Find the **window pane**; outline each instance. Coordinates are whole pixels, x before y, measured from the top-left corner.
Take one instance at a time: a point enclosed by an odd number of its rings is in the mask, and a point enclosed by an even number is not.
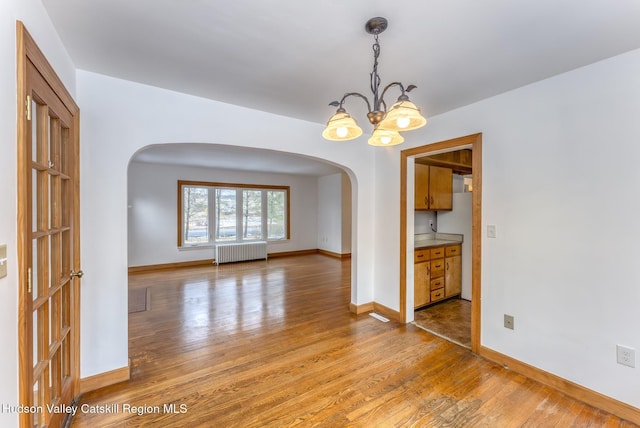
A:
[[[267,211],[268,239],[286,239],[286,200],[286,191],[268,191],[267,198],[268,207]]]
[[[256,190],[243,190],[243,239],[251,240],[252,239],[262,239],[262,191]]]
[[[216,195],[215,201],[216,211],[216,241],[235,241],[237,236],[236,229],[236,190],[232,189],[215,189]]]
[[[183,189],[183,227],[184,232],[183,236],[184,244],[196,244],[209,242],[208,222],[208,189],[201,187],[191,187],[185,186]]]

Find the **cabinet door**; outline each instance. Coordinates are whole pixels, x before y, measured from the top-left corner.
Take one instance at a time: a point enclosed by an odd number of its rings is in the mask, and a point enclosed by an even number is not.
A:
[[[429,208],[432,210],[452,210],[452,170],[448,168],[429,166]]]
[[[460,254],[455,256],[445,258],[445,293],[446,297],[457,295],[461,294],[461,258]]]
[[[429,262],[423,262],[414,264],[414,308],[425,305],[430,302],[430,273]]]
[[[429,209],[429,166],[415,163],[415,186],[414,197],[415,209]]]

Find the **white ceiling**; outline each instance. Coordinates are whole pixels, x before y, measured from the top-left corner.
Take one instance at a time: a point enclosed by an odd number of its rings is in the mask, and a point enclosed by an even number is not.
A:
[[[332,0],[314,1],[292,0],[241,0],[229,1],[199,0],[42,0],[76,66],[81,69],[323,124],[335,110],[327,104],[353,90],[369,96],[369,75],[372,65],[372,36],[364,32],[364,24],[370,17],[383,16],[389,20],[389,28],[380,36],[381,52],[379,70],[383,85],[395,81],[417,85],[410,97],[428,117],[561,73],[640,47],[640,1],[636,0],[390,0]],[[351,97],[344,106],[364,125],[366,109],[360,100]],[[390,104],[399,94],[391,90],[387,100]]]
[[[136,154],[133,160],[137,162],[228,169],[257,172],[269,172],[289,174],[321,176],[333,174],[342,171],[338,167],[303,156],[275,151],[235,146],[202,144],[198,143],[180,143],[178,144],[166,144],[151,146]]]

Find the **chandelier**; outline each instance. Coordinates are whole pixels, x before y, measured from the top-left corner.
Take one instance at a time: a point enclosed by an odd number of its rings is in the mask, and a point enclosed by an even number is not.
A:
[[[365,25],[365,30],[374,36],[375,43],[373,44],[374,62],[373,69],[370,75],[370,87],[373,94],[373,106],[368,98],[358,92],[350,92],[345,94],[340,101],[333,101],[329,105],[339,108],[329,120],[325,129],[322,134],[325,139],[336,141],[344,141],[354,139],[360,136],[363,132],[355,120],[343,109],[343,104],[348,97],[355,96],[365,101],[367,105],[369,122],[374,126],[374,130],[368,142],[372,146],[389,146],[402,143],[404,139],[399,132],[413,130],[424,126],[427,121],[421,114],[419,108],[409,100],[407,93],[414,89],[416,85],[410,85],[405,88],[401,82],[393,82],[384,87],[380,94],[379,89],[381,80],[377,71],[380,48],[378,38],[379,34],[386,30],[388,24],[386,19],[382,17],[376,17],[369,20]],[[392,87],[398,87],[401,93],[396,102],[388,110],[384,98],[385,93]]]

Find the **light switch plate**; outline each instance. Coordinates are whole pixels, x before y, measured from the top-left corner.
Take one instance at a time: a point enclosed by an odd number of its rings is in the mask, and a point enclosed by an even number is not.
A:
[[[488,225],[487,228],[487,237],[490,238],[496,238],[496,226],[494,225]]]
[[[6,244],[2,244],[1,246],[0,244],[0,278],[6,277],[7,275],[7,267],[8,263],[7,258],[7,248]]]

